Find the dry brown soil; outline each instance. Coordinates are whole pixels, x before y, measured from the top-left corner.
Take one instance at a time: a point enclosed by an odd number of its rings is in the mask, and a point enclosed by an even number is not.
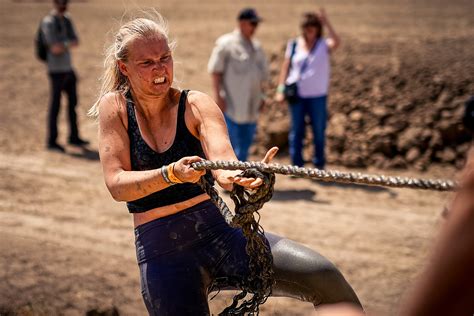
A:
[[[78,110],[83,136],[92,142],[86,150],[67,146],[67,154],[44,151],[48,88],[45,68],[33,56],[33,35],[40,19],[50,9],[49,1],[0,0],[0,107],[0,291],[0,315],[83,315],[90,310],[117,311],[122,315],[145,315],[145,309],[141,300],[131,218],[123,204],[114,202],[105,188],[97,153],[96,123],[85,115],[96,96],[102,62],[101,55],[108,32],[118,24],[124,11],[154,5],[170,20],[172,36],[178,40],[176,73],[181,87],[211,92],[210,78],[206,71],[206,63],[215,38],[233,28],[237,9],[252,3],[214,0],[198,1],[103,1],[73,1],[70,7],[82,44],[74,53],[74,63],[78,72],[80,102]],[[262,209],[262,224],[266,230],[286,236],[321,252],[337,265],[355,289],[370,315],[394,315],[401,299],[422,267],[440,221],[440,212],[448,197],[447,193],[318,183],[307,180],[278,176],[275,197]],[[435,42],[450,39],[469,42],[473,39],[472,1],[451,1],[297,1],[281,0],[252,2],[266,19],[257,33],[269,53],[278,54],[287,39],[297,33],[297,21],[300,13],[323,4],[346,45],[339,51],[344,57],[351,53],[348,48],[360,45],[380,47],[395,42],[400,46],[421,47],[428,41]],[[263,315],[307,315],[313,310],[310,304],[284,298],[271,298],[261,309]],[[455,170],[451,167],[430,166],[425,173],[410,170],[389,172],[371,167],[362,171],[422,177],[453,177]],[[213,313],[219,312],[229,300],[229,293],[222,293],[211,302]],[[392,50],[380,50],[379,63],[393,61]],[[61,115],[60,142],[65,143],[67,127],[63,111]],[[373,55],[356,54],[354,62],[367,63]],[[288,157],[282,153],[278,162],[288,163]],[[335,163],[328,168],[340,168]],[[335,73],[340,72],[335,63]]]

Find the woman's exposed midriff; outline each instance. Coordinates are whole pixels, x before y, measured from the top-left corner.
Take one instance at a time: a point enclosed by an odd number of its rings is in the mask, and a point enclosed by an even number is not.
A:
[[[199,195],[187,200],[177,203],[170,205],[159,207],[140,213],[133,213],[134,225],[135,228],[141,225],[156,219],[171,215],[179,212],[211,198],[204,192],[203,194]]]

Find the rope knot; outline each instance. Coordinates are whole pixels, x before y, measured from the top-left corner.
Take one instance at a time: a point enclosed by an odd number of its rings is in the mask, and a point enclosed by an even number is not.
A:
[[[257,170],[257,166],[251,165],[247,162],[247,169],[238,176],[244,177],[261,178],[264,183],[256,189],[251,190],[235,184],[230,196],[235,204],[235,214],[234,216],[216,190],[209,181],[205,177],[201,177],[199,184],[206,193],[210,195],[212,200],[219,208],[227,223],[232,226],[241,228],[243,234],[246,239],[246,251],[249,256],[249,269],[250,273],[245,280],[241,280],[240,288],[242,292],[234,296],[232,304],[226,308],[218,315],[258,315],[259,309],[259,305],[264,303],[272,291],[272,287],[275,282],[273,268],[273,258],[271,252],[270,246],[264,234],[263,228],[259,224],[260,217],[257,211],[262,208],[263,204],[271,199],[274,191],[275,175],[271,172],[261,171]],[[251,294],[251,298],[245,300],[246,294]],[[200,168],[199,164],[195,163],[193,167]],[[226,167],[230,167],[236,162],[233,162]],[[254,216],[255,212],[258,217],[257,221]],[[216,282],[215,287],[220,288]]]
[[[264,172],[258,170],[254,168],[250,168],[243,171],[239,176],[250,178],[250,177],[262,179],[262,185],[255,189],[247,189],[239,185],[234,185],[233,191],[231,193],[231,197],[236,206],[236,217],[240,217],[247,214],[253,215],[252,214],[262,208],[264,203],[268,202],[272,197],[274,191],[275,177],[274,173]]]

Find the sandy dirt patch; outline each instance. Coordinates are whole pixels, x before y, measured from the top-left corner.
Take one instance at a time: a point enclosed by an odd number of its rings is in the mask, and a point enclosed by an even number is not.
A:
[[[194,1],[135,1],[133,5],[109,1],[76,1],[70,7],[82,44],[73,54],[79,78],[79,114],[83,136],[93,141],[87,151],[67,146],[67,155],[44,151],[48,86],[45,69],[33,56],[33,35],[40,19],[50,9],[47,1],[3,1],[0,5],[0,64],[0,101],[2,112],[0,116],[0,264],[0,314],[39,315],[82,315],[91,310],[116,310],[122,315],[145,315],[145,309],[140,296],[138,273],[134,251],[132,221],[124,205],[113,201],[104,186],[97,153],[96,124],[84,115],[96,97],[102,62],[101,55],[107,33],[127,9],[156,4],[170,22],[172,33],[179,43],[176,53],[177,75],[181,87],[211,92],[210,79],[206,71],[207,59],[217,36],[233,29],[236,11],[250,2]],[[278,176],[275,197],[262,209],[262,224],[267,230],[293,239],[321,252],[335,263],[353,286],[368,312],[374,315],[394,315],[400,300],[422,266],[439,224],[441,210],[448,197],[447,193],[317,183],[307,180]],[[341,56],[346,56],[354,45],[382,45],[395,42],[399,45],[422,45],[427,40],[435,42],[447,38],[472,40],[473,26],[470,1],[403,2],[366,0],[355,3],[351,1],[321,1],[346,44],[341,49]],[[265,20],[258,34],[268,53],[278,54],[289,37],[296,34],[299,13],[316,7],[311,1],[286,1],[255,3]],[[263,315],[307,315],[313,310],[310,304],[283,298],[271,298],[261,309]],[[369,166],[368,171],[422,177],[452,177],[455,171],[453,167],[438,167],[430,165],[427,171],[386,171]],[[211,302],[213,313],[219,312],[230,299],[230,293],[223,293]],[[383,49],[379,57],[390,63],[395,52]],[[65,143],[67,125],[61,116],[60,142]],[[288,164],[288,156],[283,152],[277,161]],[[362,53],[354,57],[355,62],[366,63]],[[328,168],[340,168],[335,163]]]

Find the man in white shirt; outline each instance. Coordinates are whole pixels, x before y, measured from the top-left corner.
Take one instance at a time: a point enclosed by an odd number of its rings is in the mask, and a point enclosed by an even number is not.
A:
[[[262,100],[261,83],[268,78],[268,68],[266,58],[259,42],[253,39],[256,29],[262,19],[253,8],[246,8],[241,10],[237,18],[238,26],[233,32],[223,35],[217,39],[208,64],[208,70],[212,75],[215,99],[224,114],[231,142],[238,159],[242,161],[247,160],[248,151],[254,137],[259,110]]]

